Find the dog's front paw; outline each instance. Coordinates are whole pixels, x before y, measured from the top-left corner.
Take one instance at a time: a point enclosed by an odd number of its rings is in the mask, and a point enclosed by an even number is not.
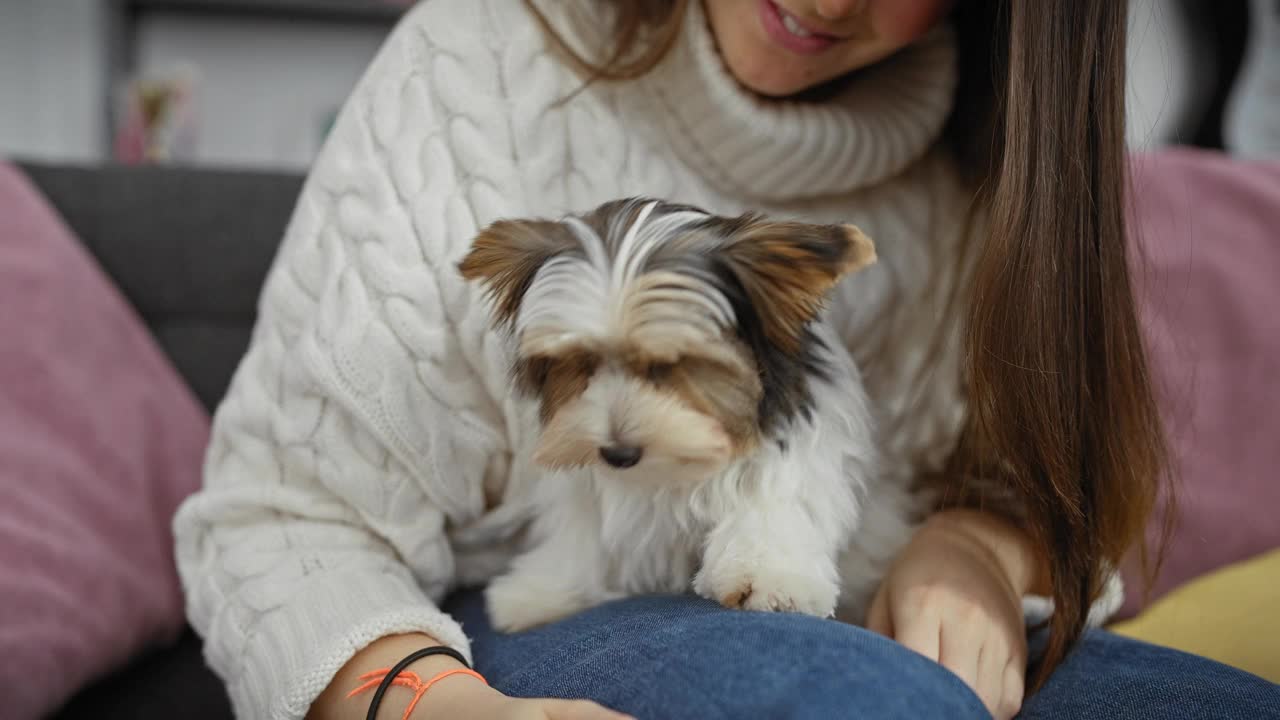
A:
[[[719,602],[727,608],[762,611],[799,612],[820,617],[833,616],[839,592],[839,585],[817,573],[808,574],[778,567],[754,564],[750,567],[736,568],[705,568],[695,579],[695,591],[702,596]]]
[[[484,592],[491,624],[497,630],[504,633],[517,632],[552,622],[584,609],[590,605],[582,592],[557,585],[545,579],[527,575],[510,574],[495,578]]]

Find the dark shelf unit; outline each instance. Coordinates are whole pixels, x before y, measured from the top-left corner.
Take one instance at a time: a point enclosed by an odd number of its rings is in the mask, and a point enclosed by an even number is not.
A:
[[[409,5],[375,0],[109,0],[112,10],[108,15],[107,61],[103,68],[106,78],[104,104],[104,129],[106,147],[110,148],[116,133],[117,119],[114,107],[119,81],[131,75],[137,67],[136,44],[138,23],[145,18],[156,16],[175,16],[271,20],[359,27],[382,27],[389,31],[408,9]]]
[[[127,15],[135,15],[150,12],[196,14],[347,23],[393,24],[405,11],[405,5],[365,0],[121,0]]]

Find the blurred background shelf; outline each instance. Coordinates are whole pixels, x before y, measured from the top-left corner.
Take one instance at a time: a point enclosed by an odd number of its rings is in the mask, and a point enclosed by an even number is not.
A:
[[[190,163],[278,170],[303,170],[312,162],[338,109],[408,4],[384,0],[112,0],[117,7],[112,59],[114,86],[119,89],[129,77],[157,77],[188,71],[194,77],[195,144]],[[112,116],[112,135],[119,116]]]
[[[392,28],[411,3],[386,0],[49,0],[38,2],[0,0],[0,154],[40,160],[90,163],[110,160],[121,117],[121,99],[131,81],[139,77],[164,78],[186,73],[193,79],[193,150],[180,162],[197,165],[292,171],[304,170],[312,161],[335,114]]]
[[[404,3],[380,2],[368,0],[123,0],[124,9],[132,13],[159,12],[230,16],[245,18],[285,19],[351,23],[392,24],[404,13]]]

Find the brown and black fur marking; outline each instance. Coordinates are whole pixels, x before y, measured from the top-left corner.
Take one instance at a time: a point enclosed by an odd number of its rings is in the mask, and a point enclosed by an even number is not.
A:
[[[552,257],[578,247],[578,243],[571,233],[562,223],[544,220],[500,220],[488,226],[477,235],[468,254],[458,265],[461,276],[470,281],[483,281],[495,304],[498,323],[508,325],[514,321],[524,296],[539,269]]]

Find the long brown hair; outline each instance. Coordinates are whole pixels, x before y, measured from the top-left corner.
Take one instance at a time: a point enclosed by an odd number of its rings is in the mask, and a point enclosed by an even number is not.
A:
[[[979,247],[967,318],[965,369],[971,416],[948,473],[956,497],[981,505],[981,494],[965,492],[966,485],[1012,491],[1018,506],[1011,514],[1026,528],[1047,563],[1055,606],[1048,645],[1031,688],[1038,687],[1082,634],[1091,602],[1101,593],[1107,569],[1117,567],[1146,526],[1167,457],[1131,289],[1125,228],[1124,93],[1127,2],[1112,0],[964,0],[954,11],[960,58],[960,85],[947,136],[989,222]],[[689,0],[612,0],[616,10],[611,55],[595,64],[558,43],[593,79],[622,80],[638,77],[658,63],[676,39]]]

